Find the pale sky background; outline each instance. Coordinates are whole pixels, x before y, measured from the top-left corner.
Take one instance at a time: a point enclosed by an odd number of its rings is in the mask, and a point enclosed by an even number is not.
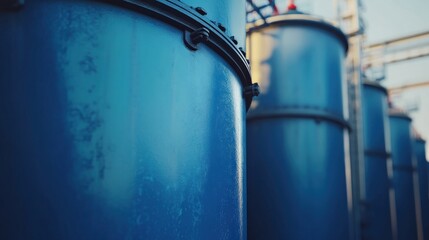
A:
[[[366,31],[367,43],[374,43],[421,32],[429,31],[429,0],[362,0],[364,7],[363,15],[366,27]],[[429,57],[426,57],[417,59],[388,65],[386,72],[386,79],[381,83],[387,87],[401,86],[405,84],[429,81]],[[400,95],[393,98],[395,104],[400,107],[405,108],[412,106],[417,106],[418,110],[409,113],[413,119],[413,126],[421,135],[424,139],[429,140],[429,87],[422,88],[403,91]],[[336,17],[336,13],[333,0],[295,0],[299,10],[316,15],[320,16],[328,20],[334,20]],[[288,0],[277,0],[276,3],[282,13],[286,8]],[[429,158],[429,144],[427,144],[427,158]]]

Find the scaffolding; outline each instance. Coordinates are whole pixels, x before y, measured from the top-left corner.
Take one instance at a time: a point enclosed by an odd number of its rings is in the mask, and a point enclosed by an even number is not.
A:
[[[351,225],[351,239],[363,239],[362,233],[362,229],[365,225],[364,213],[367,205],[365,199],[365,166],[364,157],[362,107],[361,101],[362,83],[363,74],[362,73],[362,67],[363,50],[365,26],[362,15],[362,10],[363,6],[361,0],[335,0],[334,5],[337,11],[337,20],[340,27],[348,36],[350,46],[347,61],[347,80],[348,78],[349,121],[351,126],[350,143],[351,181],[352,200]]]
[[[266,19],[271,16],[273,15],[277,15],[279,13],[275,0],[267,0],[261,1],[247,0],[247,13],[246,11],[247,18],[247,22],[250,23],[254,22],[259,19],[262,19],[265,24],[267,23]],[[267,12],[269,13],[264,13],[265,9],[271,10]],[[257,17],[254,16],[257,15]]]

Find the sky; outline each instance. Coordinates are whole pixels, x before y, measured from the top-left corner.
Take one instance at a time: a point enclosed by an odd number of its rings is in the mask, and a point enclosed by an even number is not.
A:
[[[365,7],[365,11],[364,15],[367,27],[366,28],[367,41],[370,43],[384,41],[389,39],[421,32],[429,31],[429,17],[428,13],[429,7],[429,0],[409,0],[405,1],[397,0],[368,0],[364,2]],[[429,87],[421,88],[404,91],[400,95],[392,98],[397,105],[406,109],[412,106],[416,106],[418,110],[409,113],[413,119],[413,126],[421,135],[424,139],[429,140]],[[425,57],[408,61],[388,65],[386,71],[386,80],[382,83],[388,87],[400,86],[406,84],[425,81],[429,81],[429,57]],[[429,145],[428,143],[426,154],[429,160]],[[379,12],[382,8],[382,14]]]
[[[388,39],[421,32],[429,31],[429,17],[428,13],[429,7],[429,0],[409,0],[405,1],[395,0],[368,0],[365,2],[366,8],[365,16],[367,23],[367,38],[369,43],[383,41]],[[383,83],[386,87],[399,86],[406,84],[425,81],[429,81],[429,57],[425,57],[404,62],[392,64],[387,67],[386,79]],[[413,119],[413,127],[427,140],[429,140],[429,87],[414,89],[405,91],[393,99],[397,105],[406,108],[413,105],[418,107],[418,111],[412,111],[410,114]],[[427,144],[427,148],[426,155],[429,160],[429,144]],[[386,9],[381,15],[379,9]]]
[[[399,37],[422,32],[429,31],[429,0],[362,0],[367,44],[375,43]],[[417,107],[418,109],[410,112],[410,115],[413,119],[413,126],[421,136],[429,142],[429,87],[421,88],[404,91],[399,94],[394,96],[393,100],[396,105],[403,108]],[[429,81],[429,57],[426,57],[388,65],[386,69],[386,78],[381,84],[387,87],[393,87],[416,82]],[[336,11],[334,5],[335,0],[295,0],[299,10],[322,17],[328,20],[334,20],[336,17]],[[281,12],[286,9],[288,0],[277,0],[276,2]],[[427,157],[429,160],[429,144],[427,144]]]

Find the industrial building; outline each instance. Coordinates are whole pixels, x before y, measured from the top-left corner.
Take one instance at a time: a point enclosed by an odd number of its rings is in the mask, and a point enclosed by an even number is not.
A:
[[[331,6],[335,17],[326,17],[311,7],[314,1],[235,0],[0,0],[0,240],[78,240],[83,239],[212,240],[429,240],[429,179],[425,137],[429,137],[429,130],[423,124],[426,115],[425,100],[417,103],[404,92],[416,90],[427,92],[428,83],[423,81],[390,85],[391,65],[423,59],[429,55],[429,29],[368,43],[371,23],[363,11],[363,0],[335,0]]]

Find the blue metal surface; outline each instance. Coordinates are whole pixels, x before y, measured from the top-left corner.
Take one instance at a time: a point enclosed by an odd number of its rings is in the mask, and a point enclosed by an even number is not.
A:
[[[424,240],[429,240],[429,188],[428,167],[429,165],[426,159],[426,152],[425,146],[426,142],[421,139],[414,139],[414,150],[416,157],[417,161],[417,165],[419,180],[419,188],[420,192],[421,210],[422,224]]]
[[[415,164],[413,158],[413,152],[411,134],[411,119],[406,115],[399,113],[391,114],[389,116],[390,131],[391,139],[391,154],[393,162],[393,185],[395,193],[396,215],[397,213],[398,240],[418,240],[417,228],[414,183],[413,175],[415,170]]]
[[[245,39],[244,28],[243,24],[246,18],[245,4],[245,0],[185,0],[181,0],[191,6],[199,7],[203,7],[207,12],[207,17],[221,24],[226,27],[226,32],[233,36],[244,49],[245,45]]]
[[[240,80],[227,62],[204,44],[195,52],[185,48],[183,41],[183,32],[154,18],[102,2],[31,0],[20,12],[0,12],[0,181],[0,239],[209,239],[246,239],[246,203],[244,129],[245,106],[242,94],[243,88]],[[221,1],[225,11],[244,12],[244,1]],[[224,22],[233,29],[244,28],[244,21]]]
[[[254,100],[248,114],[247,140],[248,178],[248,239],[329,240],[342,240],[349,239],[349,219],[345,162],[348,164],[348,133],[344,119],[346,104],[342,101],[345,96],[344,61],[345,49],[342,38],[338,38],[336,34],[339,30],[333,27],[325,28],[327,24],[304,15],[288,15],[266,20],[272,25],[256,27],[250,30],[248,38],[248,49],[252,67],[253,79],[259,83],[261,88],[261,95]],[[297,17],[303,21],[296,21]]]
[[[390,197],[389,193],[391,180],[389,174],[392,174],[392,161],[390,157],[389,132],[388,118],[387,95],[386,89],[374,82],[367,82],[363,84],[362,99],[362,108],[364,133],[365,165],[365,206],[363,222],[363,235],[364,239],[373,240],[385,239],[386,240],[393,239],[391,208]]]

